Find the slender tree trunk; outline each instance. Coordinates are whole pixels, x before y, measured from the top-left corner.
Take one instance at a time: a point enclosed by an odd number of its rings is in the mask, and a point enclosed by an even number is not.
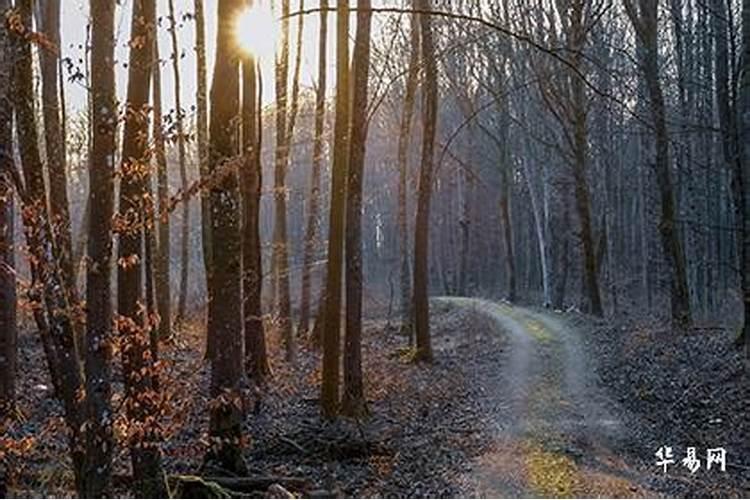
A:
[[[640,14],[631,0],[624,0],[627,12],[639,38],[643,44],[641,55],[644,76],[650,99],[650,105],[653,122],[656,151],[655,165],[656,177],[660,193],[661,209],[661,218],[659,226],[662,248],[670,269],[672,320],[678,328],[688,328],[692,322],[685,256],[680,236],[675,224],[676,205],[671,170],[671,164],[669,150],[669,139],[666,121],[664,97],[659,77],[658,22],[658,0],[640,0]]]
[[[103,0],[91,4],[91,17],[96,20],[92,28],[92,51],[91,56],[92,78],[92,150],[90,156],[89,188],[90,206],[86,300],[86,389],[88,417],[84,496],[91,498],[108,496],[114,443],[112,431],[111,386],[111,365],[113,328],[110,278],[112,269],[112,222],[114,198],[114,184],[117,111],[116,103],[114,59],[116,0]]]
[[[572,134],[573,172],[575,204],[580,226],[580,236],[582,244],[584,283],[587,310],[597,316],[603,316],[603,311],[597,272],[597,265],[591,211],[591,199],[587,176],[588,162],[588,105],[583,81],[580,74],[584,74],[583,59],[586,31],[584,16],[585,4],[584,0],[577,0],[570,5],[570,43],[574,49],[570,62],[572,67],[570,76],[572,115]]]
[[[414,274],[414,296],[415,332],[417,352],[417,360],[431,362],[432,358],[429,317],[429,230],[434,161],[434,150],[437,121],[438,93],[437,82],[437,67],[432,30],[432,20],[429,14],[420,14],[421,51],[424,70],[423,89],[424,98],[423,105],[423,118],[422,147],[415,233]],[[416,9],[424,12],[431,9],[430,0],[414,0]]]
[[[171,304],[170,253],[171,245],[169,203],[169,182],[162,119],[163,114],[162,105],[161,70],[159,51],[158,37],[154,37],[154,48],[153,81],[152,85],[154,116],[153,127],[154,155],[156,163],[157,191],[158,207],[157,248],[154,271],[157,308],[160,320],[159,325],[159,337],[166,340],[171,334]]]
[[[367,133],[367,113],[361,111],[352,114],[351,118],[349,162],[347,175],[345,248],[346,254],[346,308],[345,345],[343,365],[344,383],[341,406],[342,413],[348,416],[359,417],[367,412],[363,386],[361,341],[362,331],[363,266],[362,239],[362,212],[363,178]],[[352,107],[356,110],[368,110],[368,81],[370,61],[371,5],[370,0],[357,0],[357,26],[353,56],[353,86]]]
[[[123,345],[121,349],[125,390],[125,407],[132,431],[128,440],[133,470],[134,490],[142,498],[160,497],[166,495],[165,480],[161,466],[158,409],[158,394],[154,391],[153,353],[151,349],[148,318],[144,314],[145,299],[143,277],[144,201],[148,164],[147,138],[149,129],[148,112],[156,21],[155,0],[135,0],[133,4],[128,83],[123,142],[119,206],[119,235],[117,276],[118,310],[117,324]]]
[[[39,20],[40,29],[53,46],[39,51],[42,82],[42,107],[44,122],[45,155],[48,175],[51,188],[49,194],[50,218],[59,256],[59,262],[71,304],[78,305],[78,295],[72,253],[72,243],[67,184],[63,111],[60,98],[62,89],[59,71],[59,53],[61,49],[60,20],[61,11],[60,0],[43,0],[39,6],[40,13]],[[79,352],[82,352],[83,335],[83,325],[78,325],[76,339]]]
[[[177,21],[174,6],[174,0],[169,0],[170,31],[172,44],[172,61],[174,80],[175,106],[175,120],[178,150],[179,169],[182,193],[187,193],[188,185],[184,123],[184,115],[181,103],[181,77],[179,65],[180,61],[180,49],[177,34]],[[189,250],[190,198],[186,196],[182,204],[181,244],[180,249],[180,278],[177,315],[175,322],[178,326],[185,320],[189,275]]]
[[[336,100],[334,136],[334,153],[331,178],[331,204],[329,214],[329,232],[327,270],[325,293],[325,306],[323,318],[323,347],[321,405],[323,416],[328,419],[334,419],[338,412],[341,308],[342,296],[341,288],[343,261],[346,193],[346,184],[348,165],[350,101],[349,74],[349,47],[347,42],[349,35],[349,7],[348,0],[337,0]]]
[[[260,384],[270,373],[267,357],[262,308],[262,257],[260,229],[260,208],[262,184],[262,172],[258,120],[260,105],[258,94],[256,63],[252,57],[245,57],[243,61],[242,123],[243,127],[243,166],[240,171],[243,217],[242,235],[244,332],[245,336],[245,370],[248,376]]]
[[[416,93],[419,77],[419,16],[413,13],[410,17],[410,51],[409,62],[401,121],[397,155],[399,172],[398,197],[398,221],[400,260],[401,321],[401,330],[403,334],[408,334],[413,344],[411,279],[409,262],[410,256],[408,226],[408,184],[409,164],[408,160]]]
[[[291,139],[293,125],[288,114],[288,104],[289,42],[289,22],[290,0],[281,0],[281,45],[276,64],[276,144],[274,178],[275,221],[274,232],[273,259],[275,263],[275,271],[272,277],[275,283],[281,334],[284,342],[287,362],[295,359],[295,349],[291,321],[291,310],[288,237],[287,232],[287,195],[286,178],[290,153]]]
[[[516,271],[513,238],[513,230],[511,222],[510,205],[511,187],[508,172],[511,167],[506,157],[506,163],[501,166],[502,170],[501,175],[501,189],[500,208],[501,216],[504,232],[504,238],[505,247],[508,290],[508,299],[511,303],[516,301],[517,297],[516,284]]]
[[[17,364],[16,283],[14,250],[14,194],[10,177],[6,172],[7,168],[15,169],[13,158],[13,110],[11,92],[12,71],[2,71],[0,75],[0,421],[7,415],[15,404],[15,395]],[[8,32],[4,26],[0,26],[0,67],[12,68],[12,49]],[[0,0],[0,19],[4,17],[10,5],[9,0]]]
[[[14,82],[13,90],[21,164],[23,168],[23,190],[16,181],[16,188],[21,191],[23,206],[22,212],[32,278],[27,293],[41,339],[57,398],[62,402],[69,431],[69,443],[77,490],[83,491],[83,457],[81,438],[81,426],[84,421],[83,410],[79,396],[82,385],[82,373],[78,354],[75,343],[75,325],[59,263],[57,251],[47,209],[46,185],[38,142],[33,79],[32,45],[33,41],[32,22],[32,1],[23,0],[16,3],[20,23],[12,28],[14,35],[15,59],[12,63]],[[11,161],[4,161],[0,166],[11,167]]]
[[[205,28],[205,13],[203,0],[194,0],[194,7],[195,14],[197,71],[196,76],[197,83],[196,98],[196,123],[199,169],[201,180],[208,177],[208,128],[207,75]],[[209,194],[204,188],[201,192],[201,226],[202,244],[206,283],[210,280],[212,260],[211,249],[211,229]]]
[[[311,286],[314,259],[316,252],[319,229],[319,216],[321,173],[324,151],[324,142],[323,135],[325,123],[325,104],[327,80],[327,67],[328,5],[328,0],[321,0],[320,27],[318,38],[318,79],[316,91],[315,120],[315,126],[309,200],[305,238],[302,277],[299,334],[304,334],[308,333],[310,320]]]
[[[241,161],[237,159],[236,128],[235,118],[239,107],[239,48],[234,40],[232,22],[244,6],[244,0],[219,0],[215,65],[210,100],[210,175],[218,176],[210,194],[212,231],[213,269],[209,285],[208,320],[215,350],[212,354],[210,419],[209,430],[211,445],[206,458],[207,466],[217,466],[230,473],[241,475],[246,471],[241,445],[243,413],[240,390],[243,368],[242,312],[241,289],[241,263],[240,204],[236,168]]]

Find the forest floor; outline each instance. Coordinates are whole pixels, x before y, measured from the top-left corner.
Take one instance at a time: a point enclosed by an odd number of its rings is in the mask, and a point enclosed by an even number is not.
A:
[[[281,344],[272,328],[269,337],[273,376],[260,399],[249,401],[246,421],[247,461],[251,473],[303,479],[305,494],[364,497],[591,496],[746,496],[750,490],[750,393],[740,354],[731,349],[731,334],[712,331],[682,336],[652,328],[616,325],[575,314],[560,314],[476,299],[441,299],[433,301],[432,316],[435,363],[430,366],[411,364],[407,341],[387,320],[368,320],[363,345],[369,416],[361,421],[344,420],[328,425],[318,417],[319,353],[302,340],[295,364],[284,363]],[[71,483],[60,409],[52,397],[41,348],[34,334],[21,336],[19,408],[22,417],[7,433],[18,441],[28,440],[23,454],[11,457],[11,494],[18,496],[71,495]],[[170,474],[199,474],[206,441],[209,370],[202,358],[203,333],[196,327],[187,329],[162,353],[169,367],[164,377],[170,403],[166,420],[165,467]],[[727,473],[702,468],[693,475],[680,465],[685,446],[695,446],[704,462],[706,448],[726,447]],[[115,487],[126,496],[128,468],[127,449],[118,447]],[[676,462],[665,476],[656,464],[655,451],[662,446],[672,446]]]

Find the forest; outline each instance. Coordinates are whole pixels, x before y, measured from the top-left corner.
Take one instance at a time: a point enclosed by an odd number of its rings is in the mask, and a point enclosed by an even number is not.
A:
[[[748,497],[750,481],[750,0],[0,0],[0,497],[19,498],[387,498]]]

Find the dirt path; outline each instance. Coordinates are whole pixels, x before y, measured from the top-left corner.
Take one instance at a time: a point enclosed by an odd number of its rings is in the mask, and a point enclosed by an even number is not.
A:
[[[446,298],[435,299],[459,308],[471,308],[495,324],[499,335],[504,335],[508,344],[503,365],[486,380],[487,401],[496,431],[491,449],[477,461],[472,471],[477,496],[486,497],[520,496],[524,497],[607,496],[619,497],[653,495],[642,488],[636,472],[621,459],[618,450],[627,445],[630,433],[619,416],[623,410],[597,384],[576,332],[555,315],[480,299]]]

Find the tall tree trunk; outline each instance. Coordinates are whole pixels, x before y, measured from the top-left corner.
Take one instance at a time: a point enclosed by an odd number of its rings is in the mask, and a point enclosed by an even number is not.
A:
[[[400,263],[401,321],[401,330],[403,334],[408,334],[413,340],[411,281],[409,260],[410,256],[408,225],[408,195],[409,151],[416,94],[419,77],[419,19],[417,14],[411,14],[410,19],[410,53],[403,107],[401,119],[397,153],[399,173],[398,196],[398,220]]]
[[[210,420],[209,429],[211,444],[206,459],[208,465],[215,465],[228,472],[240,475],[246,470],[241,447],[243,413],[240,390],[243,368],[243,347],[242,328],[240,204],[236,168],[240,162],[236,157],[237,150],[235,120],[239,106],[239,48],[234,39],[232,22],[244,6],[244,0],[219,0],[215,66],[211,91],[210,122],[210,174],[218,177],[211,190],[213,269],[209,286],[208,321],[215,348],[212,359]]]
[[[92,150],[90,156],[89,189],[90,205],[86,299],[86,395],[88,415],[84,496],[92,498],[108,496],[114,443],[112,431],[111,386],[111,363],[113,334],[111,292],[112,222],[113,210],[117,111],[116,103],[114,59],[116,0],[104,0],[91,3],[91,17],[96,20],[92,28],[92,51],[91,56],[92,78]]]
[[[177,33],[177,20],[174,5],[174,0],[169,0],[170,31],[172,44],[172,61],[174,80],[175,106],[175,120],[178,150],[179,170],[182,193],[188,193],[188,183],[186,159],[186,151],[184,123],[184,115],[181,103],[181,77],[179,65],[181,59]],[[189,196],[182,201],[182,214],[180,260],[180,277],[177,314],[175,323],[179,326],[185,319],[187,300],[189,273],[189,225],[190,213]]]
[[[29,302],[34,305],[33,312],[57,397],[62,402],[69,431],[69,444],[77,489],[82,492],[84,479],[81,428],[84,420],[79,396],[82,384],[82,373],[75,341],[75,325],[59,263],[57,251],[47,209],[46,185],[38,142],[33,79],[32,45],[33,41],[32,22],[32,1],[23,0],[16,3],[20,24],[10,27],[15,36],[15,59],[12,64],[14,80],[13,91],[21,162],[23,167],[23,189],[16,182],[16,188],[21,191],[23,206],[22,212],[32,278],[28,291]],[[1,165],[7,167],[13,166],[9,160]]]
[[[287,362],[295,359],[295,349],[291,321],[291,310],[288,237],[287,232],[287,195],[286,178],[290,153],[292,124],[288,112],[289,27],[290,0],[281,0],[281,45],[276,64],[276,142],[274,180],[275,220],[274,233],[273,258],[275,265],[273,280],[275,281],[281,335],[284,342]]]
[[[123,345],[121,349],[125,390],[125,409],[132,429],[128,439],[133,470],[134,490],[142,498],[160,497],[166,495],[165,480],[161,466],[158,409],[158,395],[154,389],[154,377],[148,317],[143,314],[145,299],[143,277],[144,205],[148,164],[147,140],[149,129],[148,111],[156,25],[155,0],[135,0],[133,4],[128,82],[123,141],[119,206],[117,289],[118,314],[117,323]]]
[[[261,133],[258,120],[260,112],[260,103],[258,97],[256,62],[252,57],[245,57],[243,61],[242,123],[243,127],[243,165],[240,171],[243,216],[242,237],[244,334],[245,338],[245,370],[248,376],[258,383],[262,382],[270,372],[267,357],[262,308],[262,255],[260,229],[260,208],[262,184],[262,170],[259,134]]]
[[[422,147],[415,233],[414,268],[414,304],[415,332],[417,353],[416,360],[431,362],[432,358],[429,317],[429,230],[434,161],[434,150],[437,121],[438,93],[437,82],[437,66],[433,39],[431,15],[420,13],[421,52],[424,70],[423,87],[423,117]],[[423,12],[431,10],[430,0],[414,0],[416,8]]]
[[[371,5],[370,0],[357,0],[357,25],[353,57],[353,85],[352,108],[360,111],[352,114],[351,119],[349,162],[347,175],[346,208],[345,206],[346,226],[345,246],[346,256],[345,347],[343,365],[344,383],[341,406],[342,413],[348,416],[359,417],[366,413],[366,405],[363,386],[361,341],[362,331],[363,266],[362,239],[362,216],[363,174],[365,158],[367,133],[367,113],[362,111],[368,109],[368,81],[370,61]]]
[[[0,72],[0,420],[2,420],[15,404],[15,394],[17,363],[16,284],[14,249],[14,196],[11,179],[6,169],[16,169],[13,160],[13,110],[11,88],[12,70]],[[13,54],[8,31],[4,25],[0,25],[0,67],[12,69]],[[5,20],[5,15],[10,6],[10,0],[0,0],[0,18]]]
[[[49,198],[50,218],[55,239],[58,249],[60,266],[69,296],[70,303],[74,305],[78,304],[78,294],[75,280],[74,263],[72,256],[72,242],[67,185],[64,123],[62,119],[64,111],[60,98],[62,91],[59,70],[59,62],[61,47],[60,20],[61,13],[60,0],[43,0],[39,6],[40,13],[39,20],[40,29],[52,46],[39,51],[42,85],[42,107],[44,122],[45,156],[50,187]],[[80,353],[83,346],[83,325],[78,325],[76,340]]]
[[[320,26],[318,38],[318,78],[316,92],[315,117],[315,127],[309,201],[304,244],[301,295],[299,333],[304,334],[308,333],[310,320],[311,286],[313,267],[313,263],[316,253],[319,224],[319,216],[321,172],[324,150],[325,103],[327,80],[327,69],[328,5],[328,0],[320,0]]]
[[[743,146],[740,152],[741,158],[741,167],[737,176],[736,192],[742,194],[736,198],[741,204],[740,228],[742,241],[742,253],[741,258],[743,263],[741,281],[744,304],[744,320],[743,333],[745,342],[746,358],[746,363],[750,368],[750,273],[750,222],[750,169],[750,0],[743,0],[742,9],[742,48],[740,76],[738,82],[738,109],[737,114],[739,143]]]
[[[199,167],[199,173],[202,180],[208,177],[208,123],[207,88],[207,75],[205,29],[205,13],[203,0],[194,0],[195,27],[197,68],[196,77],[197,82],[196,93],[196,125]],[[206,283],[210,280],[212,257],[211,253],[210,210],[209,195],[207,189],[202,189],[200,194],[201,200],[201,230],[203,255]]]
[[[516,270],[514,253],[513,230],[511,222],[510,204],[511,188],[509,171],[511,166],[506,155],[505,160],[505,164],[501,166],[501,186],[500,209],[502,223],[504,231],[503,238],[505,245],[506,263],[508,290],[508,299],[511,303],[517,300]]]
[[[338,414],[339,393],[340,330],[342,293],[341,288],[343,261],[346,190],[348,163],[350,102],[349,73],[349,47],[347,42],[349,35],[349,7],[348,0],[337,0],[336,96],[334,139],[334,151],[331,178],[331,195],[329,217],[329,232],[327,270],[325,292],[325,306],[323,318],[323,347],[321,405],[323,416],[332,420]]]
[[[685,255],[675,219],[676,206],[671,171],[671,164],[669,150],[669,139],[666,121],[664,97],[659,77],[658,24],[658,0],[640,0],[640,13],[636,10],[633,0],[624,0],[627,13],[643,45],[642,58],[643,74],[649,94],[656,150],[655,167],[657,183],[660,191],[661,211],[661,218],[659,226],[662,248],[670,269],[672,321],[680,329],[689,327],[692,321],[688,288]]]
[[[157,308],[160,320],[158,330],[160,339],[167,339],[171,334],[171,303],[170,254],[171,244],[169,202],[169,183],[162,118],[163,114],[162,103],[161,70],[158,37],[154,37],[154,48],[153,81],[152,86],[154,115],[153,128],[154,152],[156,167],[158,210],[157,247],[154,270]]]

